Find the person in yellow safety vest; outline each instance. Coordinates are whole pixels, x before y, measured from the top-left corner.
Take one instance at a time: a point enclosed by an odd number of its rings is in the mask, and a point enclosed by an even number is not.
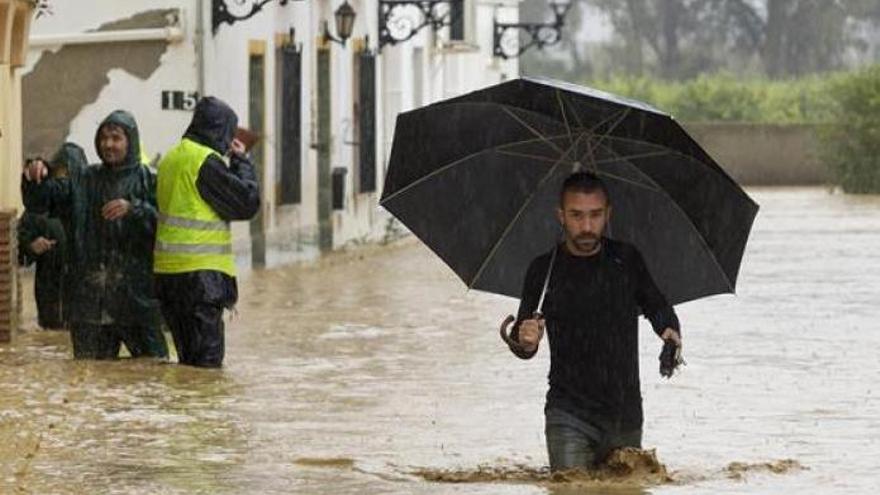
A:
[[[192,120],[181,141],[164,155],[158,167],[157,203],[159,212],[157,233],[154,250],[154,270],[157,295],[161,304],[162,313],[173,336],[180,364],[204,367],[221,367],[225,355],[223,308],[232,308],[237,300],[236,270],[230,228],[230,221],[251,219],[260,209],[260,193],[255,171],[246,154],[244,145],[233,137],[239,120],[233,110],[216,97],[205,97],[198,102]]]

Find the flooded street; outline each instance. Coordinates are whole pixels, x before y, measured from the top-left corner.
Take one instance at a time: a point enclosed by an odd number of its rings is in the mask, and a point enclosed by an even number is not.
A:
[[[641,344],[642,384],[646,416],[644,447],[655,448],[672,481],[660,484],[555,482],[542,474],[546,459],[543,436],[543,406],[549,355],[545,345],[531,362],[514,358],[497,336],[498,323],[517,308],[517,300],[467,291],[448,268],[415,241],[330,256],[314,264],[252,273],[240,282],[239,316],[227,326],[227,358],[223,370],[200,370],[151,361],[73,362],[66,334],[28,331],[0,349],[0,493],[236,493],[565,494],[870,493],[877,488],[880,451],[880,343],[880,197],[831,196],[823,189],[750,189],[761,208],[739,274],[739,296],[720,296],[679,306],[688,365],[670,382],[657,373],[659,341],[642,321]],[[450,484],[426,479],[455,479],[475,482]],[[26,325],[33,328],[33,307]]]

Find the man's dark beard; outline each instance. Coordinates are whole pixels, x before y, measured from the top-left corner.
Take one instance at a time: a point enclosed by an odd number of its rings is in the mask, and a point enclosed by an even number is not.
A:
[[[579,241],[588,240],[598,241],[599,237],[593,234],[589,233],[584,233],[586,234],[582,234],[575,237],[575,241]]]
[[[591,251],[595,249],[600,240],[600,237],[590,233],[585,233],[573,237],[572,241],[575,246],[584,251]],[[589,245],[585,245],[585,242],[588,242],[591,241]]]
[[[103,156],[100,157],[103,163],[104,163],[109,166],[113,167],[121,165],[125,163],[125,160],[127,156],[127,152],[118,160],[114,161],[110,161]],[[101,154],[105,156],[106,153]]]

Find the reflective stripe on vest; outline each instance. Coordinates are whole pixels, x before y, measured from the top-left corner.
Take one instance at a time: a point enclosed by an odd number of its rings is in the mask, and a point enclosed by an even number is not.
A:
[[[228,254],[232,253],[231,245],[191,244],[167,243],[165,242],[157,241],[155,248],[157,252],[174,253],[180,253],[199,254],[203,253],[208,254]]]
[[[173,216],[162,213],[160,213],[158,217],[159,222],[169,226],[178,227],[196,230],[219,230],[225,230],[228,224],[224,221],[203,221]]]
[[[199,194],[196,183],[202,165],[211,154],[219,156],[214,150],[189,139],[185,138],[169,151],[158,165],[157,203],[159,207],[158,229],[154,251],[154,272],[161,274],[185,273],[201,270],[215,270],[235,277],[235,268],[230,227],[228,222],[224,221]]]

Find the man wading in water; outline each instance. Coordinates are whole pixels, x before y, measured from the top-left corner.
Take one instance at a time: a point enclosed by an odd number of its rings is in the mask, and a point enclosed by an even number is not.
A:
[[[578,172],[567,178],[562,187],[558,217],[565,233],[565,241],[550,252],[533,260],[527,270],[517,320],[508,343],[513,353],[524,360],[535,356],[546,326],[550,348],[549,388],[545,408],[545,431],[551,470],[588,469],[603,461],[612,449],[624,447],[641,447],[643,417],[639,377],[637,316],[642,312],[662,339],[681,345],[679,323],[675,312],[655,285],[640,254],[633,246],[604,237],[611,213],[608,194],[602,181],[592,173]]]
[[[55,215],[69,226],[69,272],[71,286],[69,320],[74,357],[78,359],[116,359],[123,343],[132,357],[168,357],[167,345],[159,329],[158,301],[154,297],[152,273],[153,265],[152,249],[156,226],[155,178],[141,162],[139,131],[134,117],[126,111],[118,110],[109,115],[100,125],[95,137],[95,145],[101,164],[86,167],[67,180],[56,177],[46,178],[49,166],[41,160],[34,160],[26,166],[21,194],[28,209],[40,198],[47,198]]]
[[[234,138],[238,120],[233,110],[225,103],[215,97],[204,97],[197,104],[192,120],[181,141],[167,153],[159,165],[157,196],[159,218],[155,249],[156,286],[164,317],[172,332],[180,364],[203,367],[221,367],[225,354],[223,311],[235,305],[238,295],[230,221],[251,219],[260,209],[260,192],[255,170],[248,157],[243,143]]]

